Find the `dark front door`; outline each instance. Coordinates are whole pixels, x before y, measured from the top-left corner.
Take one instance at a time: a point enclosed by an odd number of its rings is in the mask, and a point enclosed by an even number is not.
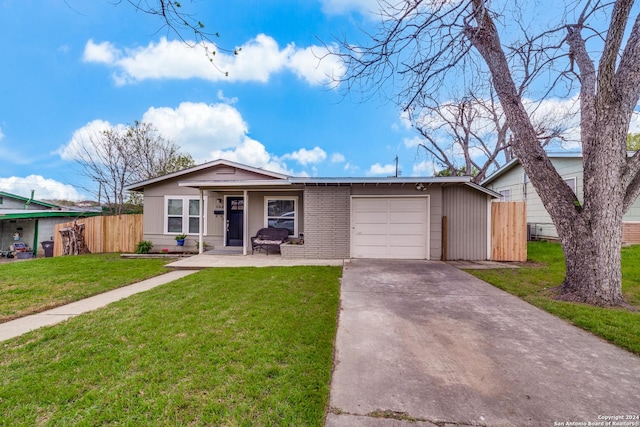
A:
[[[226,246],[243,246],[243,224],[244,202],[243,197],[228,197],[226,203]]]

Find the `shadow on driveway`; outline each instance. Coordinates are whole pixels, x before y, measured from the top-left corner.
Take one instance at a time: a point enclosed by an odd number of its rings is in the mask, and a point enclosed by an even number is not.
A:
[[[640,414],[640,358],[571,325],[447,264],[439,262],[384,260],[354,260],[345,265],[341,294],[341,305],[327,426],[441,426],[445,425],[514,426],[557,426],[569,422],[604,422],[607,416]]]

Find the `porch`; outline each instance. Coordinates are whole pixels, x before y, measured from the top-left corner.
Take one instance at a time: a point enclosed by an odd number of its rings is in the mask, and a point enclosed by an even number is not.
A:
[[[275,253],[256,253],[252,255],[243,255],[241,247],[235,250],[226,249],[208,251],[202,254],[184,258],[166,265],[167,268],[178,269],[199,269],[221,267],[264,267],[287,266],[343,266],[345,262],[349,262],[349,260],[337,259],[314,259],[292,258],[283,258],[281,254]]]

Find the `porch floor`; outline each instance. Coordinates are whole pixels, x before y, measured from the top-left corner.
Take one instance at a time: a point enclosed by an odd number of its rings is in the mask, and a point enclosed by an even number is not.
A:
[[[167,268],[178,269],[199,269],[221,267],[260,267],[283,266],[344,266],[345,260],[341,259],[296,259],[284,258],[278,253],[260,253],[256,252],[252,255],[242,255],[242,248],[223,248],[208,251],[202,254],[184,258],[166,265]]]

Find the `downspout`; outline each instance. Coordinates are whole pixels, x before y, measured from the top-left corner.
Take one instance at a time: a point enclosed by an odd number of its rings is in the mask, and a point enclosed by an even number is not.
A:
[[[34,200],[34,196],[35,190],[31,190],[31,196],[29,200],[25,203],[25,205],[24,209],[27,210],[30,203]]]

